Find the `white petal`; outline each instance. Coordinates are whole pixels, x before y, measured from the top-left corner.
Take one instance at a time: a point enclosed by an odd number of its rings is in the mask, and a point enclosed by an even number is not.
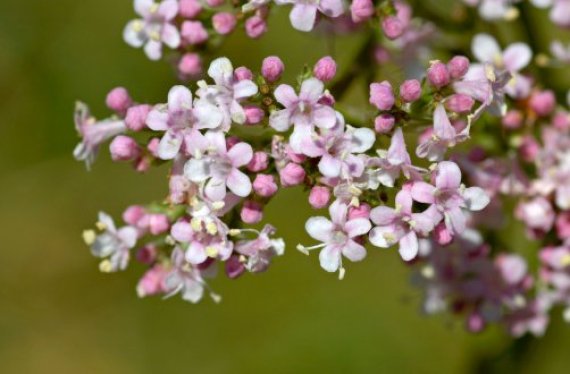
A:
[[[233,169],[228,176],[227,181],[227,187],[236,195],[241,197],[245,197],[250,194],[252,189],[252,185],[249,177],[242,172],[237,169]]]
[[[249,80],[243,80],[238,82],[234,86],[234,99],[240,99],[250,97],[258,93],[258,87],[253,81]]]
[[[274,111],[270,114],[269,123],[271,127],[278,131],[283,132],[288,130],[291,126],[291,122],[290,111],[286,109]]]
[[[328,272],[336,272],[340,265],[341,249],[337,246],[327,246],[323,249],[322,249],[319,255],[320,264],[323,269]]]
[[[332,222],[324,217],[312,217],[307,220],[305,227],[308,234],[314,239],[323,242],[327,242],[331,237],[334,226]]]
[[[188,110],[192,108],[192,94],[189,89],[184,86],[178,85],[171,88],[168,95],[168,107],[169,111],[175,111]]]
[[[479,211],[485,208],[489,203],[490,199],[486,192],[482,189],[478,187],[471,187],[466,189],[463,193],[463,197],[464,197],[467,208],[472,211]]]
[[[218,58],[211,63],[208,70],[208,74],[217,84],[222,85],[228,84],[228,83],[233,75],[233,67],[229,59],[225,57],[220,57],[222,58]]]
[[[514,43],[508,46],[503,55],[503,59],[506,69],[511,72],[516,72],[522,69],[527,66],[530,62],[532,58],[532,52],[530,48],[527,44],[518,42],[520,43]]]
[[[354,262],[361,261],[366,257],[366,251],[364,247],[358,243],[350,239],[342,249],[342,253],[345,257]]]
[[[411,231],[399,240],[399,252],[401,256],[404,261],[409,261],[413,259],[417,256],[419,248],[418,240],[416,234],[412,231]]]
[[[493,63],[497,58],[501,56],[501,50],[496,40],[491,35],[487,34],[477,34],[472,41],[472,51],[475,57],[481,62],[486,62]]]
[[[158,156],[164,160],[168,160],[172,159],[176,157],[182,145],[183,137],[173,133],[171,131],[167,131],[162,138],[159,144],[158,151]]]
[[[312,30],[314,26],[316,20],[317,6],[313,4],[308,4],[296,3],[293,8],[291,12],[289,17],[293,27],[298,30],[307,32]]]

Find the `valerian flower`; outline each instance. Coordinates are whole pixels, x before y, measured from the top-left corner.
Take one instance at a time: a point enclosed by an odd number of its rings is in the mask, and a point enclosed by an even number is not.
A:
[[[198,303],[202,298],[204,293],[204,289],[206,286],[199,269],[190,265],[185,260],[184,252],[181,249],[177,248],[173,250],[171,258],[172,268],[166,276],[164,280],[164,285],[168,293],[166,297],[170,297],[176,294],[181,293],[183,299],[192,303]]]
[[[245,267],[248,271],[256,273],[265,271],[269,266],[273,257],[283,255],[285,250],[285,244],[283,239],[272,239],[271,236],[275,234],[275,228],[270,225],[265,225],[263,229],[260,231],[249,229],[237,230],[239,233],[244,232],[254,232],[257,236],[257,238],[253,240],[241,240],[236,243],[235,248],[236,252],[245,258],[244,263]]]
[[[130,21],[126,26],[123,33],[124,40],[130,45],[137,48],[144,46],[144,50],[149,59],[154,60],[159,60],[162,56],[162,43],[173,49],[180,45],[181,39],[178,29],[172,23],[178,12],[178,1],[174,0],[164,0],[158,3],[153,0],[134,0],[135,11],[143,18]]]
[[[314,127],[329,129],[335,126],[337,119],[334,109],[319,102],[324,93],[324,84],[316,78],[309,78],[302,83],[298,96],[290,85],[283,84],[277,87],[274,93],[275,98],[280,104],[284,106],[284,109],[273,111],[270,116],[269,123],[271,127],[278,131],[287,131],[291,125],[295,126],[295,130],[301,138],[310,134]]]
[[[463,0],[463,2],[470,6],[478,7],[479,13],[483,19],[490,20],[507,20],[514,19],[518,13],[517,9],[514,7],[514,3],[521,1],[519,0]]]
[[[416,150],[417,157],[426,158],[430,161],[438,161],[442,159],[447,149],[453,147],[457,144],[469,138],[469,126],[466,126],[462,131],[458,132],[456,130],[452,125],[443,105],[442,104],[438,104],[434,112],[433,129],[433,134],[427,141],[419,145]]]
[[[331,220],[324,217],[312,217],[306,223],[305,228],[309,235],[314,239],[323,243],[310,247],[306,247],[299,245],[298,249],[308,254],[308,250],[322,248],[319,257],[321,267],[328,272],[335,272],[340,270],[340,279],[344,274],[344,269],[342,263],[342,256],[343,256],[354,262],[363,260],[366,255],[366,251],[363,245],[356,241],[357,238],[368,233],[371,229],[371,225],[369,220],[365,218],[348,219],[348,205],[338,200],[331,204],[329,211]]]
[[[495,38],[488,34],[477,34],[472,41],[472,51],[476,58],[482,63],[486,63],[491,64],[499,70],[503,70],[511,74],[511,78],[505,87],[506,94],[514,98],[526,98],[530,93],[532,81],[519,73],[523,69],[529,64],[532,58],[532,52],[530,48],[527,44],[518,42],[510,45],[502,52]],[[483,65],[477,64],[472,64],[467,79],[474,74],[481,76],[480,71],[484,69]]]
[[[245,99],[257,94],[259,89],[254,82],[248,79],[237,80],[234,76],[234,69],[232,64],[229,59],[223,57],[212,61],[208,70],[208,74],[214,81],[215,85],[208,85],[203,81],[198,82],[199,88],[197,94],[201,99],[217,106],[224,113],[223,130],[227,131],[233,122],[240,124],[244,124],[246,120],[246,114],[240,102]]]
[[[414,200],[418,202],[435,206],[440,215],[440,219],[443,217],[446,226],[449,231],[456,234],[461,234],[466,229],[466,218],[464,210],[475,211],[479,211],[485,208],[489,204],[490,200],[484,190],[478,187],[465,188],[461,183],[461,171],[455,162],[443,161],[439,163],[435,172],[435,186],[425,182],[420,181],[414,182],[411,190],[411,194]]]
[[[205,195],[213,201],[222,201],[226,195],[226,187],[237,196],[244,197],[248,196],[251,192],[252,186],[250,179],[239,168],[248,164],[251,160],[253,156],[253,152],[252,148],[249,144],[242,142],[236,144],[228,150],[225,138],[221,132],[210,131],[205,135],[209,145],[207,149],[207,153],[203,156],[192,158],[187,162],[184,168],[184,174],[188,180],[198,183],[206,182],[205,187]]]
[[[97,236],[94,231],[89,230],[84,232],[84,239],[89,246],[90,244],[92,254],[96,257],[105,259],[100,264],[100,270],[103,272],[114,272],[126,269],[130,258],[130,250],[135,246],[138,236],[137,228],[127,226],[117,229],[111,217],[100,211],[97,227],[103,232]]]
[[[148,115],[147,120],[147,124],[150,129],[156,131],[164,131],[165,133],[160,142],[158,149],[158,156],[162,159],[174,159],[183,147],[185,154],[193,154],[192,144],[198,142],[201,135],[198,130],[216,128],[221,125],[223,118],[223,114],[216,106],[204,101],[196,101],[194,109],[192,94],[189,89],[183,86],[175,86],[169,91],[168,98],[168,104],[156,106]]]
[[[291,23],[295,29],[307,32],[312,30],[317,18],[317,11],[329,17],[334,18],[339,16],[344,13],[344,6],[342,0],[274,0],[278,5],[293,4],[293,8],[290,14],[290,19]]]
[[[88,170],[94,162],[101,144],[114,137],[125,132],[127,128],[124,121],[111,119],[100,121],[98,122],[95,118],[90,115],[89,108],[83,103],[77,102],[74,117],[76,129],[83,140],[75,148],[73,154],[76,160],[85,161]]]
[[[413,202],[411,192],[406,188],[397,193],[395,200],[397,206],[394,208],[383,206],[378,206],[371,210],[370,214],[370,218],[376,226],[370,232],[370,242],[377,247],[387,248],[397,243],[399,244],[399,252],[403,260],[408,261],[413,259],[417,256],[419,248],[418,235],[426,235],[433,230],[436,223],[435,219],[439,218],[433,207],[422,213],[412,213]]]

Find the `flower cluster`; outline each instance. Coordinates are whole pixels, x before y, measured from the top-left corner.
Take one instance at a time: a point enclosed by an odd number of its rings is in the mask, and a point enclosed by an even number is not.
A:
[[[464,318],[467,330],[477,332],[490,324],[500,324],[513,336],[545,333],[551,309],[561,305],[570,321],[570,102],[558,101],[559,93],[546,87],[534,69],[559,66],[570,61],[570,53],[562,42],[552,42],[552,58],[540,54],[533,60],[533,40],[517,41],[503,49],[493,35],[472,33],[462,56],[434,44],[436,26],[429,18],[413,17],[411,6],[401,1],[353,0],[349,5],[339,0],[237,1],[230,4],[217,0],[135,0],[135,9],[142,19],[130,22],[123,33],[127,43],[143,48],[150,59],[161,59],[163,44],[177,51],[180,77],[191,84],[172,86],[164,103],[138,103],[125,88],[114,88],[105,100],[113,115],[98,122],[83,103],[76,104],[75,123],[81,139],[73,154],[90,168],[106,142],[113,161],[130,163],[138,173],[168,163],[168,195],[159,203],[129,206],[122,214],[123,225],[119,229],[108,215],[101,212],[95,230],[84,231],[84,238],[104,273],[124,270],[132,258],[148,267],[136,288],[139,296],[180,294],[185,301],[197,302],[207,293],[217,302],[220,298],[209,285],[221,265],[229,278],[266,271],[275,258],[284,254],[285,244],[272,224],[264,222],[264,210],[280,190],[298,186],[307,191],[307,204],[317,211],[304,225],[313,242],[295,246],[306,256],[317,250],[321,268],[344,279],[348,263],[362,261],[373,248],[396,248],[404,264],[412,269],[414,283],[424,294],[424,311],[431,313],[447,310]],[[266,57],[257,69],[236,66],[226,57],[213,59],[202,78],[202,51],[244,22],[246,33],[254,39],[266,31],[269,8],[275,5],[292,5],[290,19],[294,29],[309,32],[324,22],[333,22],[335,29],[372,35],[355,59],[353,69],[340,69],[332,56],[323,57],[298,75],[295,83],[281,81],[286,64],[277,56]],[[518,1],[463,1],[459,6],[477,7],[483,19],[515,21],[526,3]],[[532,267],[504,235],[519,221],[528,240],[538,243],[539,270]],[[362,80],[366,83],[368,101],[359,106],[344,101],[345,94]],[[566,1],[533,1],[536,5],[553,7],[552,21],[566,26],[561,9],[568,5]],[[402,68],[402,77],[378,73],[378,68],[392,64]]]

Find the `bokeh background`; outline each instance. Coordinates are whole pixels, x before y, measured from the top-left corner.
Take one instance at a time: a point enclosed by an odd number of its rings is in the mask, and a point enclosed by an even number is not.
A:
[[[420,314],[420,294],[409,286],[409,273],[394,251],[370,250],[367,261],[350,265],[344,282],[319,269],[317,255],[308,258],[294,250],[294,244],[307,239],[301,227],[310,213],[298,204],[303,192],[293,189],[281,194],[267,210],[267,217],[290,244],[286,256],[276,261],[268,273],[232,281],[221,277],[211,284],[225,298],[219,306],[208,299],[196,306],[179,300],[137,299],[134,285],[144,269],[136,264],[122,274],[101,274],[80,237],[83,229],[91,227],[100,208],[117,216],[126,205],[160,199],[166,192],[166,169],[157,169],[144,176],[133,174],[127,165],[112,164],[104,151],[91,173],[70,156],[77,139],[71,119],[75,100],[88,102],[97,116],[107,116],[103,101],[108,90],[120,84],[128,88],[139,102],[161,102],[176,78],[168,64],[149,62],[140,50],[131,49],[121,41],[122,27],[133,15],[131,0],[0,0],[0,373],[146,373],[169,372],[215,373],[307,373],[320,371],[328,373],[447,373],[486,372],[481,362],[503,369],[499,372],[566,373],[570,370],[570,328],[556,316],[546,336],[539,341],[529,340],[525,355],[512,355],[511,341],[497,328],[475,336],[465,333],[461,323],[445,316],[428,318]],[[326,43],[313,36],[300,34],[291,30],[284,11],[272,18],[271,32],[259,42],[248,41],[238,31],[221,50],[237,63],[256,67],[267,54],[286,55],[288,77],[330,51]],[[335,46],[342,68],[348,65],[358,39],[340,39]],[[547,31],[544,15],[536,15],[534,27],[540,39]],[[567,73],[555,84],[568,85]]]

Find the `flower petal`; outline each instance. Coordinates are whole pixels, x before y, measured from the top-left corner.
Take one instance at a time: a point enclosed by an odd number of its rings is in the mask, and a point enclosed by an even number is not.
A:
[[[248,144],[244,142],[239,142],[241,143],[236,144],[229,150],[227,154],[231,161],[233,166],[237,168],[246,165],[250,162],[253,157],[253,152],[252,147]]]
[[[314,26],[316,20],[317,6],[313,4],[308,4],[296,3],[293,8],[290,14],[290,20],[293,27],[298,30],[307,32],[312,30]]]
[[[466,189],[463,193],[463,198],[465,199],[465,203],[468,209],[472,211],[479,211],[485,208],[489,203],[490,199],[486,192],[482,188],[476,187],[471,187]]]
[[[435,184],[438,188],[443,189],[458,189],[461,184],[461,172],[458,166],[454,162],[448,161],[443,161],[438,164],[437,171],[435,179]]]
[[[341,249],[337,246],[329,245],[322,249],[319,254],[319,258],[320,264],[323,269],[328,272],[336,272],[340,266]]]
[[[435,187],[425,182],[419,181],[413,183],[412,189],[411,191],[413,199],[418,202],[423,203],[429,204],[433,204],[435,200],[434,197]]]
[[[192,108],[192,94],[189,89],[181,85],[178,85],[171,88],[168,95],[168,106],[169,112],[176,111],[188,110]]]
[[[382,226],[386,226],[392,224],[397,217],[396,213],[394,209],[386,206],[379,206],[372,209],[370,213],[370,219],[377,225]]]
[[[310,236],[314,239],[323,242],[327,242],[331,238],[334,227],[333,223],[329,220],[324,217],[312,217],[307,220],[305,225],[305,229]]]
[[[473,54],[480,62],[484,62],[493,63],[497,58],[501,56],[501,50],[496,40],[491,35],[482,33],[484,34],[478,34],[473,38],[472,43],[472,50]]]
[[[503,54],[503,61],[505,66],[508,71],[513,72],[517,72],[522,69],[526,67],[530,62],[532,58],[532,52],[530,48],[527,44],[518,42],[509,45]]]
[[[362,245],[358,243],[353,240],[349,240],[346,244],[342,249],[342,253],[345,257],[354,262],[362,261],[366,256],[366,249]]]
[[[172,159],[176,157],[181,147],[183,141],[183,137],[171,131],[167,131],[162,138],[159,144],[158,151],[158,157],[164,160],[168,160]]]
[[[400,255],[404,261],[409,261],[413,259],[417,256],[419,248],[418,240],[416,235],[414,231],[411,231],[401,238],[399,242],[399,251]]]
[[[286,109],[271,112],[270,116],[269,121],[270,126],[276,130],[282,132],[286,131],[290,128],[291,124],[291,119],[290,112],[288,109]]]
[[[251,181],[247,175],[237,169],[233,169],[228,176],[227,181],[227,187],[236,195],[242,197],[246,197],[251,193],[252,187]]]
[[[344,226],[344,230],[350,238],[352,238],[367,234],[371,228],[371,224],[369,220],[365,218],[356,218],[346,222]]]

